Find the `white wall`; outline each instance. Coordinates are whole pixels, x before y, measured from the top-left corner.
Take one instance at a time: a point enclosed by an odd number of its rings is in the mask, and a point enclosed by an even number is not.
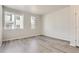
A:
[[[2,6],[0,4],[0,45],[1,47],[2,39]]]
[[[43,34],[47,36],[56,38],[69,41],[73,40],[75,37],[74,38],[74,33],[73,22],[71,18],[72,18],[71,15],[71,8],[70,7],[66,7],[66,8],[59,10],[53,13],[52,12],[48,14],[43,16]]]
[[[30,19],[31,15],[38,16],[30,13],[23,12],[16,10],[11,9],[9,8],[5,8],[4,6],[4,10],[12,11],[16,13],[24,14],[24,29],[16,30],[4,30],[3,40],[6,41],[4,40],[9,40],[22,38],[26,38],[32,36],[40,35],[41,33],[41,25],[40,25],[41,23],[41,16],[39,16],[39,20],[40,18],[39,22],[38,20],[36,24],[36,29],[34,30],[31,29],[31,25],[30,21],[31,17]]]

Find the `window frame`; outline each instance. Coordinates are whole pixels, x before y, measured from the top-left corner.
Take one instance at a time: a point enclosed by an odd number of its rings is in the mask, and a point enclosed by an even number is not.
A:
[[[6,14],[10,13],[11,15],[11,19],[12,21],[12,17],[14,14],[14,19],[13,23],[16,23],[15,20],[16,22],[15,17],[17,14],[19,17],[23,17],[19,19],[23,20],[22,21],[22,26],[21,24],[19,30],[22,29],[24,29],[24,24],[23,26],[24,22],[24,15],[23,14],[19,14],[14,12],[6,11],[4,11],[3,13],[4,21],[3,25],[4,23],[3,28],[6,30],[15,30],[19,29],[15,27],[18,25],[14,24],[14,28],[15,29],[6,27],[6,20],[5,22],[6,18],[5,20],[6,15],[4,14],[8,13]]]

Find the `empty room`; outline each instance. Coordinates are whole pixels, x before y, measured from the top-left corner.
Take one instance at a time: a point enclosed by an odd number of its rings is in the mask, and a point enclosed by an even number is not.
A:
[[[0,5],[0,53],[79,53],[79,5]]]

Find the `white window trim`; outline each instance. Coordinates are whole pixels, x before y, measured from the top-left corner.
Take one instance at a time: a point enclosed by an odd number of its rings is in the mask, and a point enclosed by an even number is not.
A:
[[[11,13],[9,14],[20,15],[18,16],[22,17],[23,21],[22,19],[22,24],[21,28],[18,29],[23,29],[24,27],[23,22],[24,24],[24,15],[23,14],[13,13],[15,12],[4,11],[4,29],[7,30],[13,30],[18,28],[11,29],[7,28],[5,22],[5,13]]]

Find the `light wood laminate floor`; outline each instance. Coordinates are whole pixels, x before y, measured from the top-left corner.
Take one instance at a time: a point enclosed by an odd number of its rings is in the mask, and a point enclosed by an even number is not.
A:
[[[47,36],[37,36],[35,37],[27,38],[14,40],[3,42],[2,46],[0,48],[0,52],[3,53],[78,53],[79,52],[79,48],[74,47],[70,46],[69,47],[69,42],[58,39],[46,37]]]

